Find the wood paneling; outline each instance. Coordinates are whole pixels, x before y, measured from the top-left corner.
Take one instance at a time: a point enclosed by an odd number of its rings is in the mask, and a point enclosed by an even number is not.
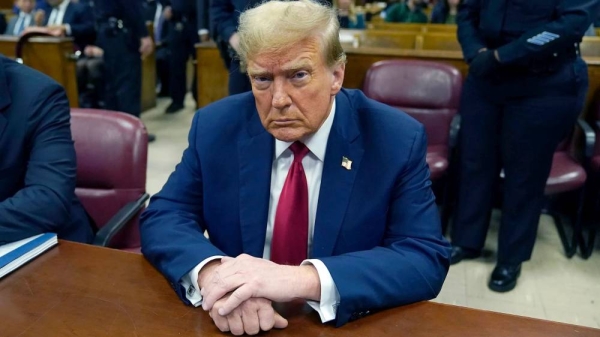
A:
[[[372,41],[369,45],[361,45],[354,47],[348,45],[344,46],[348,60],[345,73],[344,88],[361,88],[367,71],[372,64],[378,61],[392,59],[419,59],[450,64],[458,68],[465,78],[469,67],[463,60],[462,52],[458,50],[426,50],[402,49],[383,47],[373,47],[378,44]],[[197,46],[198,59],[199,61],[197,65],[198,75],[202,77],[204,85],[198,87],[198,94],[201,107],[227,96],[227,71],[224,67],[219,54],[214,44],[208,43]],[[586,50],[589,56],[585,55],[584,60],[588,63],[589,85],[586,107],[589,105],[594,93],[600,89],[600,53],[590,52],[591,48]],[[427,36],[435,36],[441,34],[422,34],[424,44]],[[590,39],[586,39],[583,44],[589,43]],[[409,32],[403,35],[414,35]],[[382,45],[387,46],[388,41]]]
[[[76,65],[73,53],[74,47],[72,38],[43,37],[31,38],[23,50],[23,63],[28,66],[41,72],[52,78],[65,88],[71,107],[78,107],[78,92],[76,76]],[[11,58],[15,58],[15,50],[17,41],[17,37],[7,36],[0,36],[0,52],[6,56]]]
[[[207,42],[196,45],[197,60],[196,64],[197,78],[197,85],[198,101],[199,107],[203,107],[228,95],[228,72],[216,46],[213,42]]]
[[[156,76],[156,61],[155,52],[154,52],[142,60],[142,81],[141,102],[142,112],[155,107],[157,102],[156,91],[156,85],[157,81]],[[154,36],[152,23],[147,23],[147,27],[151,37]]]

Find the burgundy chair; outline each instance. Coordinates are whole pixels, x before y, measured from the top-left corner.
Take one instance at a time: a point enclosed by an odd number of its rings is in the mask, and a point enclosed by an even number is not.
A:
[[[71,126],[77,158],[77,176],[76,193],[98,230],[94,242],[97,245],[132,251],[139,251],[140,244],[139,225],[139,216],[149,196],[145,191],[148,147],[147,132],[143,123],[136,117],[121,112],[87,109],[71,109]]]
[[[458,69],[450,65],[440,63],[417,60],[387,60],[375,63],[368,70],[363,87],[363,91],[368,97],[406,112],[425,126],[428,141],[427,154],[426,160],[430,169],[432,181],[443,181],[442,198],[443,211],[442,220],[445,230],[448,220],[450,207],[446,207],[448,188],[447,174],[452,150],[456,144],[460,123],[459,115],[457,115],[463,79]]]
[[[584,120],[578,120],[576,126],[582,131],[584,143],[581,153],[573,150],[581,148],[576,145],[577,138],[574,131],[564,140],[559,144],[554,154],[551,170],[545,189],[545,195],[548,197],[549,205],[544,211],[553,217],[553,218],[567,257],[571,257],[577,252],[577,241],[582,232],[582,214],[584,203],[584,199],[586,192],[585,188],[587,179],[586,169],[589,165],[595,141],[595,136],[590,126]],[[558,196],[562,195],[569,192],[573,193],[577,197],[573,200],[575,203],[575,213],[573,219],[573,234],[570,240],[567,237],[563,222],[563,213],[559,211],[555,202]]]

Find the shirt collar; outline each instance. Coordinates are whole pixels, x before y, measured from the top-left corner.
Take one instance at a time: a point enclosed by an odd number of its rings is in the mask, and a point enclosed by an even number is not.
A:
[[[33,14],[33,10],[31,13],[25,13],[22,11],[19,12],[19,17],[22,18],[28,17],[32,15]]]
[[[67,6],[69,5],[70,1],[71,0],[64,0],[63,2],[56,7],[54,8],[56,8],[60,11],[65,11]]]
[[[333,122],[336,108],[335,96],[334,98],[329,115],[323,124],[316,133],[307,136],[300,140],[300,141],[306,145],[312,154],[316,156],[319,160],[324,161],[327,143]],[[275,139],[275,159],[278,159],[283,153],[286,150],[291,146],[293,142],[285,142]]]

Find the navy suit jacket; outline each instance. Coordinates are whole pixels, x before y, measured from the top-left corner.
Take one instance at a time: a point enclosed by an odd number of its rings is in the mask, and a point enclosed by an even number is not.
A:
[[[374,310],[435,298],[441,288],[449,267],[449,245],[442,235],[438,213],[430,186],[429,169],[426,163],[426,138],[423,126],[398,110],[366,98],[361,91],[343,89],[336,97],[336,111],[327,146],[317,210],[311,257],[322,260],[331,274],[341,297],[336,320],[338,326]],[[263,128],[256,109],[253,95],[249,92],[224,99],[202,109],[195,115],[189,136],[189,146],[162,191],[153,197],[141,220],[142,251],[149,261],[165,275],[182,300],[187,302],[180,279],[204,259],[216,255],[238,256],[243,253],[262,258],[268,218],[271,171],[274,153],[274,137]],[[342,156],[352,160],[351,171],[341,166]],[[211,240],[203,237],[206,230]]]
[[[8,59],[0,56],[0,244],[15,241],[45,232],[56,232],[59,238],[82,242],[91,242],[92,230],[86,214],[74,193],[76,178],[76,160],[70,127],[70,110],[68,101],[63,88],[47,76]]]
[[[63,24],[69,24],[71,28],[71,35],[74,39],[74,43],[82,50],[89,44],[94,44],[96,37],[94,11],[86,4],[70,2],[67,7],[63,19]],[[46,14],[44,26],[47,26],[52,9],[50,9]]]

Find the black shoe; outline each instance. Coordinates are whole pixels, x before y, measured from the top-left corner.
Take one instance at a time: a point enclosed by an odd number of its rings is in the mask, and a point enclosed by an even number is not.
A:
[[[150,143],[155,141],[156,140],[156,136],[153,134],[148,134],[148,142]]]
[[[507,292],[515,288],[517,280],[520,275],[521,269],[521,264],[516,265],[497,265],[492,273],[490,281],[488,285],[491,290],[498,292]]]
[[[472,249],[455,246],[453,244],[451,253],[450,264],[453,265],[463,260],[464,259],[473,259],[478,257],[481,255],[481,251]]]
[[[183,109],[184,107],[184,105],[183,104],[179,104],[171,103],[167,109],[166,108],[166,113],[168,114],[172,114],[177,112]]]

